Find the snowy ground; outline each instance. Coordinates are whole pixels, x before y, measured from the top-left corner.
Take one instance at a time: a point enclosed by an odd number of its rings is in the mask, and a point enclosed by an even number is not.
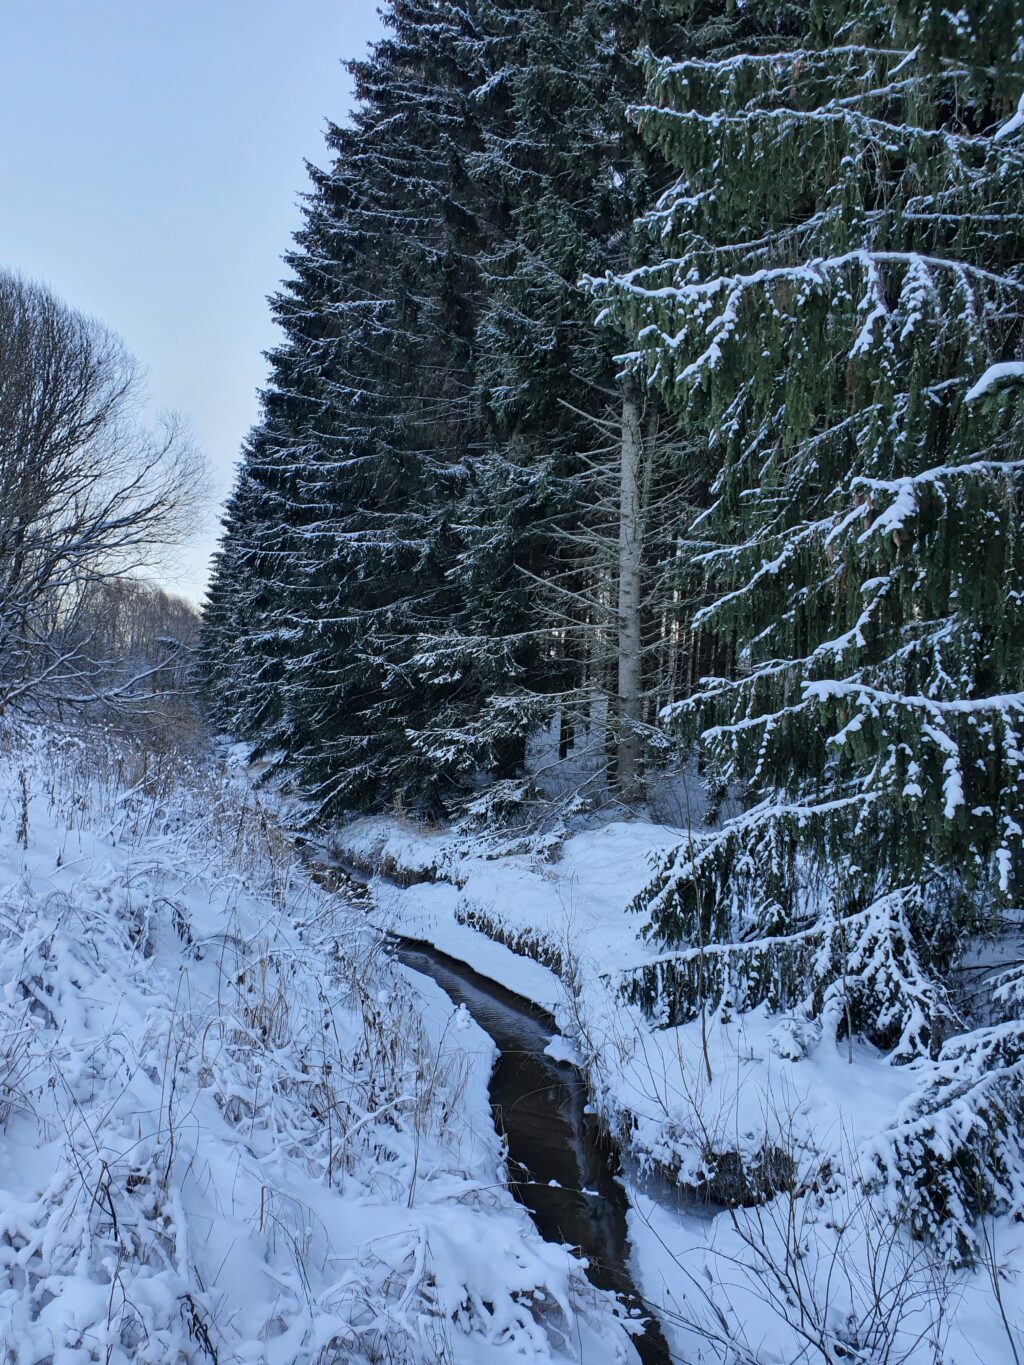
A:
[[[679,842],[680,831],[639,821],[620,821],[567,838],[557,857],[487,856],[479,843],[421,831],[401,820],[358,821],[334,837],[335,851],[365,867],[383,867],[411,886],[380,878],[372,886],[380,924],[426,941],[554,1012],[565,1037],[559,1048],[587,1070],[595,1106],[630,1153],[634,1274],[643,1293],[657,1307],[679,1359],[785,1365],[800,1361],[1024,1362],[1024,1229],[995,1219],[984,1231],[988,1263],[973,1272],[953,1271],[938,1252],[909,1238],[895,1218],[890,1190],[862,1193],[863,1182],[901,1109],[927,1078],[929,1063],[896,1067],[867,1045],[822,1039],[807,1021],[758,1011],[739,1020],[720,1014],[673,1029],[656,1029],[617,995],[618,973],[655,955],[626,906],[649,878],[651,856]],[[716,1154],[736,1152],[749,1161],[766,1152],[784,1156],[796,1187],[760,1208],[716,1212],[678,1193],[708,1180]]]
[[[504,1185],[502,1155],[487,1101],[491,1041],[434,986],[390,962],[362,915],[310,884],[239,770],[174,752],[156,755],[114,738],[6,729],[0,736],[0,1343],[15,1365],[199,1361],[277,1365],[369,1361],[487,1365],[508,1360],[626,1362],[636,1357],[609,1298],[591,1289],[568,1250],[544,1243]]]

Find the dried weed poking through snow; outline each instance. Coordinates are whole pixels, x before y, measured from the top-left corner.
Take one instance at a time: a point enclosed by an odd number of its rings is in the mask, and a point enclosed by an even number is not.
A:
[[[566,1250],[543,1243],[503,1185],[501,1152],[486,1105],[487,1044],[468,1054],[462,1032],[448,1037],[444,1004],[418,994],[357,910],[311,885],[240,771],[200,753],[149,752],[138,740],[42,730],[0,732],[0,1336],[7,1361],[59,1365],[187,1362],[473,1362],[636,1359],[610,1299],[592,1290]]]

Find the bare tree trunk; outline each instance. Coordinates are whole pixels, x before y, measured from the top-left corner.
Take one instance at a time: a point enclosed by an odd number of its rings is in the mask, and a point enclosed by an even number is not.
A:
[[[560,761],[566,759],[575,741],[575,728],[574,721],[569,709],[567,702],[563,701],[559,711],[559,728],[558,757]]]
[[[616,775],[619,794],[627,801],[635,799],[639,792],[641,744],[638,726],[641,718],[642,666],[641,619],[641,575],[643,552],[643,522],[642,489],[644,438],[641,404],[635,383],[627,378],[622,413],[620,476],[618,585],[618,728]]]

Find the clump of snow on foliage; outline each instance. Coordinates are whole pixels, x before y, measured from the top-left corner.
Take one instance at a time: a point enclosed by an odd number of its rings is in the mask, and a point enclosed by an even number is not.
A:
[[[965,396],[965,402],[972,402],[982,397],[991,389],[1008,380],[1024,380],[1024,361],[1010,361],[989,366]]]

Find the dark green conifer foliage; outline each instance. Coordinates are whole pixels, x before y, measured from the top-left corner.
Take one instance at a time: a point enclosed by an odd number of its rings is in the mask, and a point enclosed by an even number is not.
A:
[[[578,685],[581,663],[539,608],[536,587],[561,571],[564,531],[586,515],[579,456],[595,439],[580,411],[616,405],[615,338],[597,327],[580,277],[614,260],[624,262],[644,183],[638,172],[639,141],[624,119],[625,104],[642,88],[632,52],[662,7],[600,0],[512,5],[498,1],[394,0],[387,12],[390,35],[354,67],[359,104],[349,126],[330,128],[331,167],[313,174],[303,226],[287,259],[292,278],[272,304],[285,338],[273,354],[262,422],[248,450],[212,586],[203,654],[224,725],[278,755],[322,812],[401,801],[436,811],[470,791],[480,774],[512,775],[521,767],[526,736],[558,693]]]
[[[214,558],[196,655],[196,670],[209,704],[212,718],[222,730],[251,737],[275,731],[281,717],[283,667],[289,653],[286,639],[267,628],[284,603],[282,584],[275,578],[271,538],[285,528],[280,509],[254,474],[255,454],[249,447],[223,515],[221,545]]]
[[[953,12],[939,4],[840,0],[805,6],[802,38],[769,53],[648,62],[649,97],[637,113],[646,135],[680,175],[651,220],[671,259],[608,283],[609,305],[636,337],[636,362],[689,422],[702,425],[720,471],[702,531],[712,543],[695,566],[716,592],[698,623],[737,640],[737,675],[710,680],[674,713],[726,780],[745,785],[750,807],[737,821],[669,857],[646,896],[655,935],[684,949],[645,973],[637,994],[684,1016],[711,1000],[805,1008],[841,1031],[860,1029],[902,1058],[939,1047],[952,1011],[940,981],[971,933],[998,922],[998,907],[1019,904],[1024,884],[1024,545],[1021,533],[1024,360],[1024,120],[1013,116],[1024,82],[1024,13],[1017,4],[980,0]],[[1021,1042],[949,1052],[950,1088],[895,1142],[893,1162],[919,1225],[934,1230],[951,1217],[959,1250],[970,1252],[972,1211],[1011,1200],[1012,1162]],[[967,1173],[982,1166],[976,1118],[1002,1085],[1006,1121],[972,1194]],[[935,1116],[990,1064],[997,1069],[961,1109]]]
[[[632,224],[648,193],[646,152],[624,114],[641,87],[633,55],[639,42],[672,34],[663,3],[625,4],[618,0],[577,0],[516,6],[489,0],[480,6],[488,80],[481,92],[483,146],[473,161],[473,176],[494,202],[497,227],[482,256],[484,294],[476,340],[476,384],[485,429],[462,517],[468,533],[460,574],[471,610],[472,636],[492,658],[491,691],[466,724],[490,736],[509,770],[520,761],[527,731],[554,711],[582,707],[592,660],[593,612],[586,606],[595,586],[575,568],[573,541],[594,515],[588,456],[597,441],[592,417],[618,417],[622,402],[614,335],[598,326],[582,278],[609,263],[628,263],[634,238]],[[602,676],[590,681],[607,690],[612,680]],[[557,599],[544,589],[557,582]]]
[[[391,34],[353,67],[359,104],[350,126],[330,128],[331,169],[316,171],[295,247],[286,259],[293,277],[272,304],[285,338],[274,354],[263,419],[240,476],[258,486],[260,509],[243,532],[230,527],[220,564],[237,561],[241,542],[262,542],[247,567],[260,581],[261,621],[239,617],[231,626],[250,638],[245,650],[279,655],[280,672],[256,669],[242,690],[272,682],[281,700],[276,707],[255,707],[251,698],[234,710],[236,732],[278,752],[321,811],[397,798],[405,786],[428,804],[451,776],[444,762],[421,756],[409,739],[452,682],[436,675],[425,683],[419,643],[458,613],[459,602],[447,578],[454,542],[448,513],[463,483],[471,423],[470,341],[475,319],[475,221],[464,161],[476,138],[469,92],[479,82],[473,66],[474,36],[468,12],[450,4],[396,0],[387,16]],[[207,617],[212,657],[223,629],[219,570]]]

